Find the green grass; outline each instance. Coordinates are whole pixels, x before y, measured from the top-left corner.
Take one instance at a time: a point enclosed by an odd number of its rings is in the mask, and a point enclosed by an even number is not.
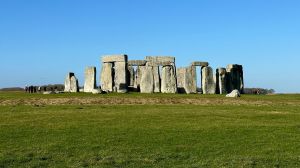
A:
[[[172,105],[58,105],[17,105],[0,106],[0,167],[300,167],[300,95],[248,96],[242,96],[242,100],[252,101],[267,100],[275,103],[264,105],[233,105],[228,104],[204,105],[188,105],[184,104]],[[77,97],[107,97],[122,98],[133,97],[138,99],[152,97],[164,99],[171,98],[186,99],[190,98],[217,99],[224,99],[222,95],[183,95],[155,94],[151,95],[143,94],[111,94],[105,95],[75,94],[45,95],[2,92],[0,96],[0,100],[15,99]]]

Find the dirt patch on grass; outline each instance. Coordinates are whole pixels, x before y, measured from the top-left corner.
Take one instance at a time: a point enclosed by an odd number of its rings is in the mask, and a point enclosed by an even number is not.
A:
[[[84,98],[77,97],[69,98],[66,97],[62,98],[39,98],[17,99],[9,99],[5,100],[5,99],[0,100],[0,105],[76,105],[80,104],[85,105],[98,105],[96,104],[103,105],[144,105],[165,105],[180,104],[203,105],[256,105],[260,106],[273,104],[271,103],[273,102],[264,100],[260,101],[251,101],[242,99],[222,98],[139,98],[135,97],[131,98],[127,97],[126,98],[118,97],[101,97],[97,98],[93,97],[82,97]]]

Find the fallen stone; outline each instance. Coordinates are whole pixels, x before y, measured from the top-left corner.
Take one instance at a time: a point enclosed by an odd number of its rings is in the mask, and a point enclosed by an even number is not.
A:
[[[101,94],[102,93],[101,89],[93,89],[92,92],[92,94]]]
[[[237,90],[233,90],[232,92],[226,95],[226,97],[230,97],[235,98],[240,97],[240,92]]]
[[[43,92],[44,95],[53,94],[57,94],[53,91],[47,91]]]

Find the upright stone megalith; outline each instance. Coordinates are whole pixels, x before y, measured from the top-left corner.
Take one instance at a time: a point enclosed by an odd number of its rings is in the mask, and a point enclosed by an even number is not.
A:
[[[218,68],[216,71],[216,81],[217,93],[221,94],[225,94],[227,93],[226,84],[226,69],[224,68]]]
[[[75,92],[79,92],[79,86],[77,78],[74,76],[73,75],[70,79],[70,92],[77,93]]]
[[[243,69],[242,65],[234,64],[229,64],[226,69],[227,76],[226,80],[227,86],[227,92],[229,93],[236,89],[237,90],[241,93],[245,92],[244,91],[244,84],[243,73]]]
[[[177,91],[176,72],[175,61],[175,57],[167,56],[147,56],[146,59],[147,62],[146,67],[152,67],[153,74],[154,92],[159,93],[157,92],[168,93],[176,93]],[[162,80],[162,75],[165,74],[165,78],[163,79]],[[172,75],[167,77],[166,74]],[[163,67],[161,68],[162,72],[160,72],[160,67]],[[174,90],[174,86],[175,84],[175,88]],[[164,83],[164,84],[162,83],[163,81]],[[172,83],[167,83],[170,82]],[[175,76],[175,80],[174,78]]]
[[[162,68],[161,85],[161,92],[164,93],[177,93],[177,86],[176,75],[174,67],[170,65],[166,65],[168,66],[163,66]]]
[[[186,93],[188,94],[193,93],[197,93],[196,74],[196,67],[194,66],[190,66],[188,67],[178,68],[177,71],[176,76],[177,74],[177,84],[178,92],[181,93]]]
[[[64,86],[65,84],[64,92],[79,92],[79,86],[77,78],[76,78],[74,73],[73,72],[69,72],[66,77],[65,79]]]
[[[134,87],[135,79],[135,70],[133,66],[129,66],[128,64],[127,72],[127,76],[128,76],[127,80],[128,86],[133,87]]]
[[[154,80],[153,67],[151,66],[145,66],[145,68],[143,70],[142,77],[141,75],[140,88],[140,92],[143,93],[153,93],[154,91]]]
[[[127,55],[107,55],[102,57],[102,63],[101,82],[101,87],[103,91],[110,92],[114,92],[123,93],[127,92],[128,85],[127,72],[127,62],[128,60]]]
[[[95,88],[96,90],[96,67],[86,67],[85,72],[85,79],[84,88],[84,92],[92,93]]]
[[[112,63],[103,63],[102,66],[101,77],[100,82],[101,80],[101,89],[106,92],[112,92],[113,90],[113,81],[112,76],[113,72]]]
[[[203,67],[202,70],[202,88],[203,94],[215,94],[216,92],[216,85],[214,76],[213,71],[213,69],[212,68],[208,66],[209,67]]]

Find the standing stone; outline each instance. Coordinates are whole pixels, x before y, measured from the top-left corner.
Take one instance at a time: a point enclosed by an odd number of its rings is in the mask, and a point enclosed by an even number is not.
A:
[[[160,77],[159,66],[153,66],[152,68],[153,72],[154,86],[154,92],[156,93],[160,93],[161,91],[161,81]]]
[[[77,93],[75,92],[79,92],[79,87],[77,78],[74,76],[73,75],[70,79],[70,92]]]
[[[127,91],[127,72],[126,74],[127,70],[126,71],[127,67],[127,63],[125,62],[115,62],[114,65],[115,65],[114,70],[115,70],[114,77],[114,85],[115,83],[114,87],[116,92],[121,93],[126,93]]]
[[[73,74],[75,73],[71,72],[67,74],[65,79],[64,86],[64,91],[66,92],[70,92],[71,88],[71,77],[75,75]]]
[[[145,67],[142,74],[140,84],[140,92],[143,93],[153,93],[154,91],[154,82],[153,67],[151,66],[145,66]]]
[[[101,89],[106,92],[112,92],[113,90],[113,77],[112,79],[113,74],[112,63],[104,63],[102,64],[101,79]]]
[[[227,74],[227,92],[229,93],[234,90],[236,89],[241,93],[245,92],[244,91],[244,86],[243,73],[243,69],[242,65],[235,64],[231,64],[226,67]]]
[[[176,76],[177,74],[177,82],[178,92],[181,93],[186,93],[188,94],[193,93],[197,93],[196,74],[196,67],[194,66],[191,66],[183,68],[178,68],[177,71]]]
[[[175,70],[173,66],[163,66],[162,69],[161,86],[161,92],[164,93],[177,93],[177,86],[176,75]]]
[[[135,81],[134,88],[136,88],[137,91],[140,91],[140,87],[141,79],[143,73],[145,69],[145,66],[137,66],[135,77]]]
[[[209,67],[203,67],[202,70],[202,88],[203,94],[215,94],[216,92],[216,86],[215,79],[213,74],[213,70],[212,68],[208,66]]]
[[[87,67],[85,70],[85,79],[84,88],[84,92],[88,92],[91,93],[95,88],[96,90],[96,67]]]
[[[127,80],[128,78],[127,84],[128,82],[128,86],[133,87],[134,87],[135,79],[135,71],[133,66],[128,66],[128,71],[127,69],[128,76]]]
[[[227,93],[226,84],[226,69],[224,68],[218,68],[216,74],[216,81],[217,93],[221,94],[225,94]]]

